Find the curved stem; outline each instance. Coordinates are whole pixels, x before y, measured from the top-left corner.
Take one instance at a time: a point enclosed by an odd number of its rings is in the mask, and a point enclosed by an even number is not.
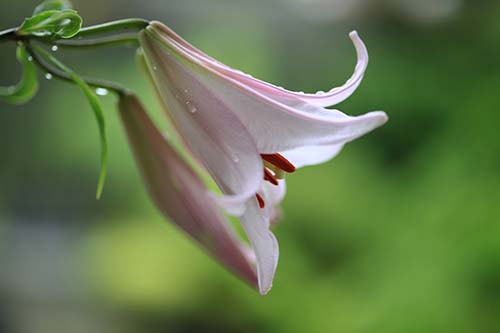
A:
[[[72,78],[64,72],[58,69],[53,67],[44,61],[27,42],[26,48],[36,64],[42,69],[53,76],[67,82],[73,82]],[[116,93],[121,96],[129,93],[129,90],[116,83],[108,81],[92,79],[88,78],[82,78],[85,83],[94,88],[103,88]]]
[[[100,38],[86,39],[74,40],[70,39],[66,40],[60,40],[53,42],[46,40],[39,40],[49,44],[67,48],[90,47],[118,46],[119,45],[137,45],[138,43],[136,34],[123,34],[125,35],[113,36],[108,36]]]
[[[141,30],[145,28],[149,25],[149,21],[143,19],[133,18],[131,19],[125,19],[114,21],[92,26],[86,27],[81,29],[73,38],[79,38],[99,34],[113,32],[119,32],[127,30]]]
[[[66,45],[74,47],[81,46],[100,46],[118,44],[126,42],[130,42],[130,38],[120,38],[109,36],[107,40],[101,39],[97,40],[79,41],[84,37],[108,33],[119,33],[131,30],[141,30],[145,28],[149,25],[149,21],[137,18],[133,18],[129,19],[124,19],[86,27],[82,28],[78,33],[70,39],[66,40],[62,39],[58,40],[52,40],[44,38],[38,38],[34,36],[25,37],[24,39],[31,38],[60,45]],[[2,42],[19,39],[16,33],[18,28],[11,28],[0,32],[0,43]]]

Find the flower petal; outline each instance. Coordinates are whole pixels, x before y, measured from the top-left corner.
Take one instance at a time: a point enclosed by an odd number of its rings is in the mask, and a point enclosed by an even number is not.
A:
[[[152,22],[151,25],[160,30],[174,40],[186,52],[200,59],[206,65],[226,76],[230,77],[243,83],[265,95],[279,100],[283,99],[296,98],[316,106],[324,107],[336,105],[351,96],[360,84],[362,80],[368,64],[369,56],[365,45],[356,31],[352,31],[349,35],[355,47],[357,56],[357,63],[354,72],[350,78],[340,87],[333,88],[328,92],[319,92],[315,94],[308,94],[300,92],[293,92],[264,81],[255,78],[238,70],[235,70],[217,61],[194,47],[166,26],[158,22]]]
[[[236,115],[250,133],[256,143],[260,153],[273,153],[308,145],[343,143],[353,140],[361,136],[386,122],[387,116],[382,112],[373,112],[357,117],[348,116],[339,111],[324,109],[305,102],[294,96],[287,96],[278,100],[270,97],[231,77],[214,70],[202,60],[195,56],[162,30],[154,26],[147,27],[146,34],[157,40],[157,45],[162,45],[164,53],[175,57],[176,61],[184,63],[198,83],[210,91],[211,97],[217,99],[226,110]]]
[[[263,182],[261,186],[261,190],[259,191],[265,203],[264,212],[265,216],[269,217],[271,225],[277,224],[282,217],[282,212],[279,206],[284,197],[286,193],[286,184],[284,179],[279,179],[277,186],[272,184],[268,182]]]
[[[257,265],[258,280],[260,293],[263,295],[267,294],[271,288],[278,261],[279,253],[278,243],[274,235],[269,229],[270,228],[269,217],[266,217],[255,198],[248,200],[246,212],[241,217],[240,221],[253,249],[254,249]]]
[[[149,69],[167,111],[183,139],[195,157],[201,161],[222,191],[226,196],[218,199],[219,203],[231,213],[242,213],[243,204],[257,192],[263,176],[263,168],[261,159],[255,143],[251,135],[225,102],[212,91],[210,87],[200,82],[197,73],[193,71],[192,64],[183,62],[151,34],[146,31],[140,34],[140,41],[145,53]]]
[[[298,168],[306,166],[321,164],[326,162],[334,158],[343,148],[344,144],[332,144],[326,145],[305,146],[297,148],[282,152],[280,153]]]
[[[121,96],[119,104],[120,115],[137,162],[152,199],[161,212],[202,246],[209,253],[237,275],[244,279],[253,286],[258,287],[258,278],[245,245],[236,238],[235,234],[208,194],[205,186],[200,178],[170,145],[151,121],[137,98],[132,95]]]

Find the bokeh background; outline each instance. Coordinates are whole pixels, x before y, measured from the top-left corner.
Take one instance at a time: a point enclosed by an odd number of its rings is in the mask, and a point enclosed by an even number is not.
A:
[[[367,44],[371,61],[363,83],[351,98],[338,107],[350,115],[385,109],[391,119],[384,127],[348,145],[339,157],[325,165],[303,169],[288,178],[289,191],[283,205],[285,218],[275,231],[281,245],[281,256],[273,290],[263,298],[217,265],[159,214],[146,195],[118,119],[113,95],[103,97],[109,129],[110,157],[108,180],[101,201],[94,200],[99,163],[98,133],[91,110],[77,88],[56,80],[43,80],[38,97],[22,107],[0,104],[0,333],[118,332],[123,333],[170,332],[408,332],[500,332],[500,2],[491,0],[198,0],[144,1],[76,0],[72,1],[88,25],[131,16],[162,20],[202,50],[230,65],[287,88],[306,91],[327,90],[344,82],[350,75],[357,59],[347,33],[356,28]],[[80,73],[119,81],[138,91],[160,125],[165,123],[148,85],[135,65],[133,48],[117,47],[109,49],[57,51],[57,55]],[[18,25],[25,16],[29,16],[37,2],[17,0],[0,2],[0,30]],[[14,45],[0,45],[0,85],[14,83],[21,72],[15,61]]]

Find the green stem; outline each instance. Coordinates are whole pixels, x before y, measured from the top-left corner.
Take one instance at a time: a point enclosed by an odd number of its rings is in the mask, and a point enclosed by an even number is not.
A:
[[[27,42],[26,47],[29,53],[33,58],[34,62],[44,71],[50,74],[54,77],[60,79],[64,81],[74,83],[73,79],[63,71],[53,67],[43,60]],[[121,96],[129,93],[128,89],[116,83],[108,81],[94,79],[88,78],[82,78],[85,83],[94,88],[103,88],[116,93]]]
[[[141,30],[145,28],[149,25],[149,21],[143,19],[133,18],[131,19],[125,19],[114,21],[92,26],[86,27],[81,29],[73,38],[79,38],[88,36],[92,36],[97,34],[108,33],[112,32],[112,33],[125,31],[128,30]]]
[[[74,40],[70,39],[65,40],[63,39],[53,42],[49,40],[43,39],[39,40],[43,42],[49,44],[67,48],[92,47],[103,47],[107,46],[128,45],[138,45],[137,34],[123,34],[125,35],[111,36],[106,36],[101,38],[85,39]]]
[[[118,33],[135,30],[138,31],[144,29],[149,25],[149,21],[137,18],[133,18],[129,19],[124,19],[86,27],[81,29],[72,39],[55,41],[53,40],[31,36],[24,36],[24,39],[31,38],[48,42],[50,41],[54,44],[66,45],[74,47],[81,46],[100,46],[118,44],[126,42],[130,42],[131,38],[116,37],[110,36],[106,39],[102,38],[93,40],[83,41],[83,37],[91,36],[108,33]],[[18,40],[19,36],[15,35],[18,28],[11,28],[0,32],[0,43],[5,41]]]

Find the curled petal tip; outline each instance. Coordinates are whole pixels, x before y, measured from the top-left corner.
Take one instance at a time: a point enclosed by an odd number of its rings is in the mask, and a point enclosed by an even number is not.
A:
[[[368,128],[371,128],[367,132],[371,130],[379,127],[384,125],[388,120],[389,118],[387,114],[385,112],[381,111],[372,111],[365,115],[371,120],[366,123]]]
[[[389,119],[388,115],[384,112],[382,111],[378,111],[380,114],[380,116],[382,120],[381,125],[385,124]]]
[[[359,36],[356,30],[354,30],[350,32],[349,35],[351,39],[359,38]]]
[[[385,124],[389,119],[388,115],[383,111],[372,111],[374,112],[370,112],[370,113],[373,117],[377,119],[378,125],[381,126]]]

